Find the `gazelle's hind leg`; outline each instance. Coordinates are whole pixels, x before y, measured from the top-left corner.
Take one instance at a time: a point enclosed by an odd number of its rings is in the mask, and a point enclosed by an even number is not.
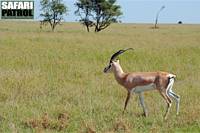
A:
[[[170,91],[168,93],[170,97],[171,97],[175,100],[176,104],[176,113],[178,116],[179,112],[179,108],[180,100],[180,96],[176,95],[174,92]]]
[[[178,116],[179,112],[179,108],[180,100],[180,96],[176,94],[172,91],[172,89],[174,82],[174,78],[170,78],[169,80],[169,84],[167,89],[167,93],[170,97],[174,99],[176,103],[176,113]]]

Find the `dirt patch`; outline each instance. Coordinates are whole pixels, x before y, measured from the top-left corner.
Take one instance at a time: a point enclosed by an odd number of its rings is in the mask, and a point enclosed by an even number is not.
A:
[[[24,122],[25,126],[29,128],[42,129],[52,129],[60,131],[66,129],[68,127],[69,115],[66,113],[59,113],[56,119],[54,119],[50,118],[48,114],[46,113],[44,113],[44,114],[41,118],[37,119],[29,119]]]
[[[114,126],[114,131],[127,131],[128,130],[128,126],[123,122],[122,121],[118,121]]]
[[[96,131],[94,125],[92,124],[95,124],[90,122],[88,123],[84,121],[82,123],[82,129],[78,132],[83,133],[96,133]]]
[[[93,128],[89,127],[86,128],[86,133],[96,133],[96,132]]]
[[[4,121],[6,119],[4,117],[0,115],[0,122]]]
[[[116,119],[115,125],[114,123],[113,130],[111,131],[116,132],[120,132],[131,133],[130,129],[130,125],[125,121],[122,119],[118,119],[117,121]]]

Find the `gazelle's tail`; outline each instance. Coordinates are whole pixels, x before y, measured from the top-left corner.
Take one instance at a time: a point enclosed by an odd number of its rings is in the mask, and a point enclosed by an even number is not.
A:
[[[175,79],[176,77],[177,76],[173,74],[169,74],[168,76],[170,79],[173,78]]]

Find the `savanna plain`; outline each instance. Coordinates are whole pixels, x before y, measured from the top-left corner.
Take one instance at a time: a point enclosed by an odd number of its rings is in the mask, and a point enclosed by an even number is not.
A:
[[[113,24],[104,31],[97,33],[87,33],[85,27],[77,23],[65,23],[57,27],[55,32],[51,32],[48,26],[41,30],[39,27],[39,22],[22,22],[0,21],[0,132],[5,133],[12,133],[16,132],[21,133],[33,132],[56,133],[54,132],[81,133],[119,133],[124,132],[128,133],[147,132],[151,132],[155,133],[160,132],[200,132],[200,29],[200,25],[170,25],[165,24],[159,25],[159,29],[152,29],[150,24]],[[140,107],[137,95],[133,95],[127,109],[127,113],[122,114],[125,99],[127,94],[126,90],[118,85],[115,80],[113,74],[104,74],[103,69],[108,63],[111,55],[118,50],[131,47],[135,50],[129,51],[120,56],[120,64],[125,72],[150,71],[166,71],[177,75],[173,90],[181,96],[180,107],[180,114],[176,117],[175,102],[173,102],[168,119],[163,121],[163,116],[165,112],[166,106],[165,102],[157,91],[153,91],[145,92],[145,102],[149,111],[149,116],[146,118],[142,116],[142,108]]]

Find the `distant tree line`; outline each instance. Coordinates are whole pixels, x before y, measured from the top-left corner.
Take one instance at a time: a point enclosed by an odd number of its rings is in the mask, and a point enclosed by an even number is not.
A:
[[[75,3],[75,7],[78,9],[75,11],[75,15],[76,15],[80,18],[79,22],[85,26],[88,32],[91,30],[89,29],[94,27],[94,32],[99,32],[107,28],[110,24],[119,22],[119,18],[122,14],[120,5],[116,5],[116,0],[77,0]],[[42,19],[40,22],[40,27],[41,29],[44,25],[49,24],[51,27],[52,31],[54,31],[56,26],[61,23],[62,19],[63,21],[63,16],[67,14],[67,7],[63,2],[62,0],[41,0],[40,2],[42,9],[41,7],[41,12],[40,17],[41,15]]]

